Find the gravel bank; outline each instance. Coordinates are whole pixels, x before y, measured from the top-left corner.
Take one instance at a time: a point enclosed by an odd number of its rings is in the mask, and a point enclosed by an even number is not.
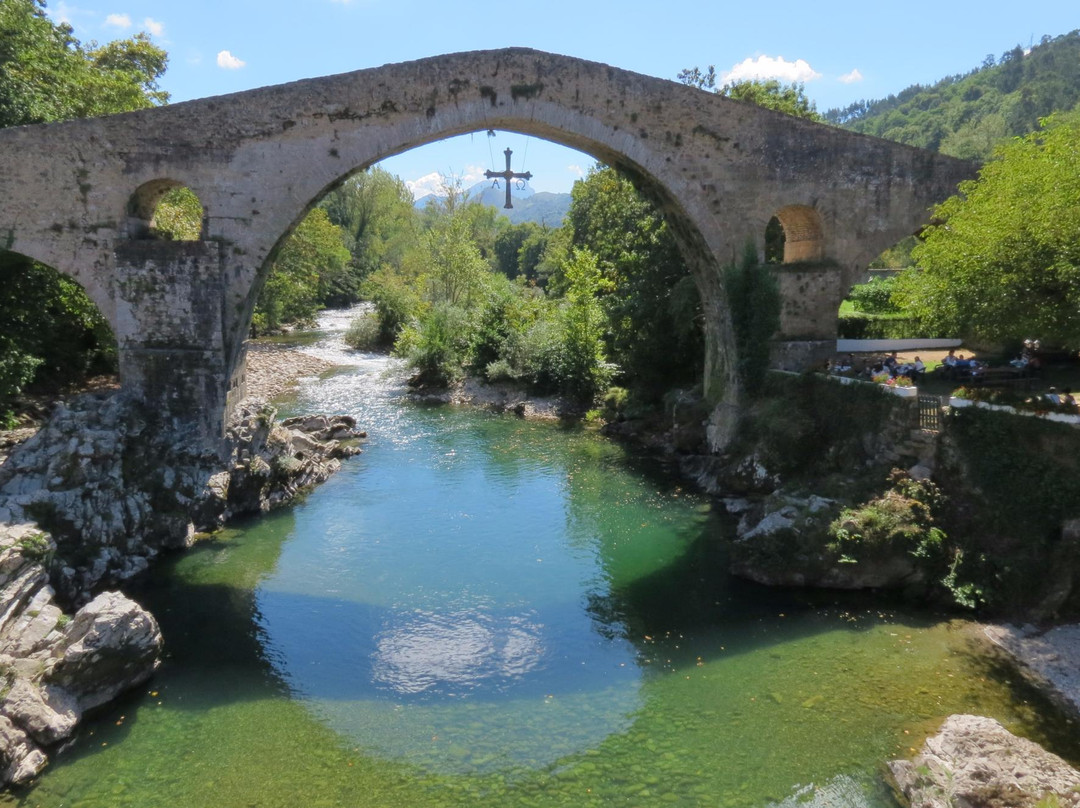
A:
[[[272,343],[262,343],[254,342],[248,344],[247,363],[247,400],[267,401],[288,391],[299,378],[317,376],[335,366],[332,363],[285,346]]]

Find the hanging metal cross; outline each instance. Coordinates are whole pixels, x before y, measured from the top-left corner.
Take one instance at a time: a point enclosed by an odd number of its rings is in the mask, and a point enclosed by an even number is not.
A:
[[[519,173],[514,173],[511,169],[511,160],[512,150],[508,147],[504,152],[506,159],[506,170],[503,172],[496,172],[489,170],[485,172],[485,176],[490,179],[495,178],[504,178],[506,181],[506,199],[504,208],[509,209],[513,208],[511,201],[511,179],[515,179],[531,180],[531,172]]]

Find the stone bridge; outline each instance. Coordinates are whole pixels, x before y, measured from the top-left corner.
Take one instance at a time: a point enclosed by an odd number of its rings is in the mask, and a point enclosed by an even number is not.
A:
[[[512,130],[565,144],[628,172],[662,207],[701,291],[705,312],[707,396],[716,405],[709,440],[718,448],[731,432],[739,395],[730,319],[719,268],[740,256],[748,240],[762,250],[766,225],[775,215],[785,228],[785,267],[779,271],[785,302],[781,338],[821,346],[834,336],[838,303],[872,258],[928,221],[928,209],[954,192],[958,182],[975,175],[973,164],[787,116],[678,84],[575,58],[521,49],[453,54],[107,117],[0,130],[0,246],[50,265],[80,282],[111,324],[118,339],[122,387],[162,415],[161,425],[210,448],[220,447],[224,421],[243,393],[245,342],[256,296],[277,248],[320,197],[353,173],[400,152],[454,135],[490,129]],[[190,243],[155,240],[150,230],[156,204],[165,191],[181,184],[196,192],[204,208],[201,238]]]

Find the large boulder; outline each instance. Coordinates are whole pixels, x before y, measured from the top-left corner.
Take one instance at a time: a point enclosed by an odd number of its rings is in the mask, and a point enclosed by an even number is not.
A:
[[[102,593],[71,618],[58,607],[44,567],[57,548],[51,537],[34,524],[0,525],[0,692],[0,782],[23,783],[34,777],[47,763],[46,748],[70,736],[85,710],[104,703],[121,692],[146,680],[158,666],[162,645],[161,633],[153,617],[131,600],[116,592]]]
[[[919,755],[913,760],[892,761],[888,765],[900,793],[912,808],[953,808],[957,806],[1015,808],[1033,808],[1042,801],[1065,808],[1080,805],[1080,773],[1060,758],[1033,742],[1013,735],[994,719],[970,715],[953,715],[948,718],[937,735],[927,739]]]
[[[45,683],[59,687],[74,695],[81,710],[86,710],[110,701],[120,693],[146,681],[158,667],[162,643],[162,636],[156,620],[136,603],[118,592],[105,592],[95,598],[78,612],[63,633],[63,638],[52,651],[54,661],[44,678]]]

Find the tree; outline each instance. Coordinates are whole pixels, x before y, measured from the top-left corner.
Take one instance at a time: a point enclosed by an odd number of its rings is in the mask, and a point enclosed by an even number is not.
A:
[[[725,85],[718,91],[720,95],[736,100],[755,104],[762,107],[775,110],[786,114],[819,122],[825,119],[816,111],[816,105],[807,97],[803,83],[783,84],[776,80],[746,80]]]
[[[257,302],[253,323],[255,330],[264,332],[278,329],[282,323],[311,320],[321,305],[322,278],[341,273],[351,257],[344,244],[342,230],[331,222],[325,210],[316,207],[301,222],[284,243],[273,264]]]
[[[377,167],[355,175],[329,194],[319,205],[327,211],[331,221],[343,229],[352,256],[346,287],[337,292],[335,298],[326,300],[330,305],[346,305],[355,301],[359,293],[359,284],[369,275],[385,265],[399,266],[405,254],[417,237],[418,217],[413,205],[412,195],[401,179]]]
[[[689,273],[665,220],[655,206],[638,193],[631,182],[611,168],[593,168],[585,179],[575,184],[565,226],[570,231],[570,248],[586,248],[598,266],[604,281],[602,301],[607,318],[607,352],[632,385],[647,398],[656,398],[674,385],[697,379],[704,364],[699,314],[700,302],[695,300],[687,311],[687,292],[697,291],[691,279],[678,296],[674,292]],[[556,290],[566,288],[567,278],[556,276],[548,285]]]
[[[901,275],[896,295],[903,307],[941,332],[1002,341],[1037,337],[1045,343],[1080,348],[1080,204],[1080,111],[1045,119],[1042,130],[999,147],[993,160],[983,167],[977,180],[962,183],[959,193],[934,209],[935,224],[924,231],[924,241],[912,252],[918,267]]]
[[[697,67],[681,70],[677,77],[680,82],[705,90],[713,90],[723,96],[782,112],[786,114],[821,122],[825,119],[817,112],[815,104],[807,97],[803,83],[783,84],[777,80],[745,80],[727,83],[717,89],[715,67],[711,65],[704,71]]]
[[[73,30],[68,24],[55,24],[45,14],[45,3],[40,0],[5,0],[0,5],[0,125],[8,126],[106,114],[142,108],[167,102],[169,95],[159,89],[157,82],[167,67],[167,54],[142,33],[129,39],[85,47],[73,35]]]
[[[605,391],[610,381],[612,370],[606,361],[603,338],[605,323],[604,313],[597,299],[597,294],[605,283],[595,256],[587,249],[575,249],[563,268],[567,283],[566,302],[563,317],[563,336],[561,356],[561,370],[562,392],[581,402],[590,403]]]

